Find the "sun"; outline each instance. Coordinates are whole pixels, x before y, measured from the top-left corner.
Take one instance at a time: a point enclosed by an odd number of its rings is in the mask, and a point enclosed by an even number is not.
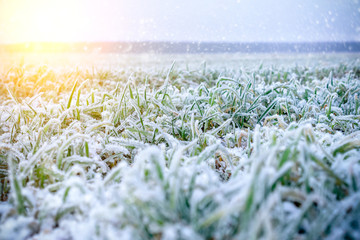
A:
[[[6,42],[65,42],[78,41],[82,39],[83,30],[88,27],[87,21],[88,17],[78,1],[64,0],[60,1],[56,0],[34,0],[30,1],[22,0],[0,1],[0,31],[1,41]]]

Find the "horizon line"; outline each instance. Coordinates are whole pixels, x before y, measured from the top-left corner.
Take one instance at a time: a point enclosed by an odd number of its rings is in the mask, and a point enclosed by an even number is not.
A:
[[[257,44],[255,43],[270,44],[288,43],[295,44],[304,43],[308,44],[315,43],[360,43],[360,40],[349,40],[341,41],[337,40],[319,41],[202,41],[180,40],[175,41],[171,40],[111,40],[87,41],[83,41],[30,41],[8,42],[0,42],[0,45],[4,45],[25,44],[40,44],[44,43],[49,44],[60,44],[83,43],[186,43],[190,44],[199,43],[225,44]]]
[[[115,42],[31,42],[0,44],[0,52],[81,52],[124,53],[146,53],[150,52],[161,53],[209,53],[242,52],[248,53],[295,52],[360,52],[360,41],[324,42],[193,42],[155,41],[119,41]]]

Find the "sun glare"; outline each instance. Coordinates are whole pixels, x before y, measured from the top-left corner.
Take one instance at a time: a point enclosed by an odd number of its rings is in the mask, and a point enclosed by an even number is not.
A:
[[[4,1],[1,3],[0,16],[0,26],[3,30],[1,36],[6,42],[68,42],[81,40],[83,31],[87,26],[86,17],[80,5],[74,1],[67,0],[59,1],[40,0],[26,1],[14,0],[16,1]]]

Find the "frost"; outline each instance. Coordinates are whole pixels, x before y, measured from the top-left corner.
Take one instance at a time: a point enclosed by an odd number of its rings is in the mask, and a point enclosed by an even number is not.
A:
[[[79,81],[88,80],[83,86],[78,101],[74,98],[68,109],[69,95],[74,81],[72,73],[61,72],[43,86],[48,91],[29,102],[32,110],[23,102],[16,103],[3,94],[0,111],[0,162],[1,198],[5,201],[0,204],[0,239],[252,239],[325,238],[332,239],[351,237],[358,238],[360,163],[359,100],[357,96],[360,82],[358,77],[359,61],[339,64],[333,65],[329,63],[279,67],[273,66],[238,66],[237,60],[225,67],[210,64],[195,71],[180,67],[164,71],[150,69],[78,70]],[[23,70],[29,78],[18,83],[24,88],[35,85],[31,81],[39,78],[36,68],[23,66]],[[66,80],[69,84],[59,94],[56,87]],[[19,89],[19,100],[27,99],[23,94]],[[17,71],[10,70],[9,76],[17,76]]]
[[[0,227],[1,238],[5,240],[10,240],[15,238],[20,240],[23,239],[27,239],[31,235],[32,231],[35,231],[37,227],[37,223],[33,220],[35,219],[27,218],[22,216],[18,216],[20,217],[11,218],[7,221],[1,224]]]

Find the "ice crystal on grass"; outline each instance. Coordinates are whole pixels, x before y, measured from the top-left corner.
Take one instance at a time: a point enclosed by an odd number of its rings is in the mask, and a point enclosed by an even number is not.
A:
[[[121,71],[67,70],[57,71],[50,68],[21,66],[8,70],[2,81],[5,87],[1,87],[0,126],[0,190],[2,202],[0,206],[0,239],[257,239],[298,239],[307,238],[320,239],[359,238],[360,188],[360,125],[358,92],[360,88],[359,61],[334,66],[284,67],[226,68],[209,67],[194,71],[174,66],[165,71],[135,69]]]

